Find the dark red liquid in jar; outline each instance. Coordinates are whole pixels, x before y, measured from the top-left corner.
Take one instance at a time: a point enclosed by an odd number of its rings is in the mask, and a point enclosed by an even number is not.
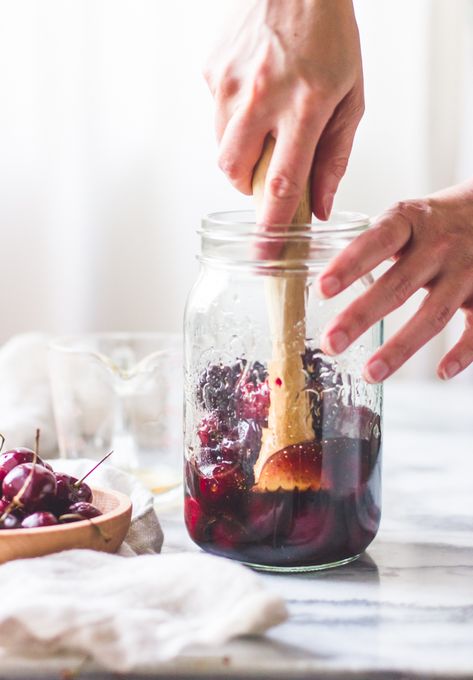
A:
[[[309,363],[305,357],[308,384],[311,388],[311,405],[314,429],[314,440],[293,445],[273,454],[266,463],[256,484],[254,467],[261,445],[262,431],[266,424],[270,395],[265,382],[265,370],[261,364],[211,367],[203,375],[198,388],[198,395],[205,413],[198,426],[199,448],[185,461],[185,522],[191,538],[206,551],[263,567],[300,568],[327,565],[353,558],[363,552],[376,535],[380,518],[380,417],[367,408],[343,403],[337,385],[338,378],[320,361]],[[276,470],[286,479],[301,479],[303,488],[268,489],[262,484],[266,470]]]

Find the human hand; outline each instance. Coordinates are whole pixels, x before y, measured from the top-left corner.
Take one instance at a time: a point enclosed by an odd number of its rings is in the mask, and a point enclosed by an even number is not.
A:
[[[418,311],[391,339],[370,358],[364,368],[365,379],[372,383],[381,381],[393,374],[408,359],[434,336],[439,333],[457,310],[462,309],[465,314],[465,330],[458,342],[443,358],[437,368],[438,375],[443,379],[450,379],[473,362],[473,179],[420,200],[401,202],[390,209],[377,219],[375,225],[358,237],[333,259],[320,276],[318,284],[322,297],[332,297],[390,257],[395,263],[375,283],[331,322],[324,332],[321,343],[322,350],[331,355],[339,354],[376,322],[401,305],[418,289],[423,288],[429,291]]]
[[[331,211],[334,195],[347,166],[355,132],[364,110],[363,80],[358,31],[351,0],[292,0],[286,3],[279,0],[252,0],[245,3],[246,13],[237,23],[233,22],[210,59],[204,71],[207,82],[216,101],[216,129],[219,146],[219,165],[237,189],[247,194],[252,194],[251,182],[254,168],[261,154],[266,136],[270,133],[277,141],[267,176],[262,222],[269,225],[290,223],[311,172],[312,208],[318,218],[327,220]]]

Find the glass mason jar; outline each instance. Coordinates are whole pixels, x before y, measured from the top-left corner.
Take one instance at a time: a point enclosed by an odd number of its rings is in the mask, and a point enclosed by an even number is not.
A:
[[[278,571],[309,571],[344,564],[358,557],[374,539],[380,522],[382,386],[366,384],[361,373],[364,363],[382,341],[381,322],[363,334],[348,350],[333,359],[320,350],[320,336],[327,323],[370,285],[372,278],[368,275],[331,300],[322,300],[316,295],[314,281],[330,259],[370,224],[366,215],[338,212],[328,221],[261,232],[251,212],[214,213],[203,220],[200,274],[188,298],[185,321],[185,522],[191,538],[206,551],[242,561],[256,568]]]

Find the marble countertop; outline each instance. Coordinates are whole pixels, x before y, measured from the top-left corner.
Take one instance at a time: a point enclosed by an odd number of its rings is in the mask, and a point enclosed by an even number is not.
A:
[[[239,639],[224,647],[210,650],[192,650],[175,661],[144,675],[126,675],[127,679],[148,677],[261,678],[357,678],[382,680],[421,678],[473,678],[473,387],[433,384],[392,383],[386,384],[384,435],[383,494],[383,516],[379,534],[366,554],[352,564],[330,571],[301,575],[261,575],[268,587],[275,589],[286,598],[290,612],[290,620],[271,631],[265,638]],[[76,659],[64,658],[38,664],[24,659],[0,665],[0,680],[11,678],[61,678],[64,668],[75,668]],[[196,549],[186,536],[178,512],[169,510],[161,513],[166,539],[165,550]],[[80,666],[79,677],[102,679],[115,677],[86,664]]]

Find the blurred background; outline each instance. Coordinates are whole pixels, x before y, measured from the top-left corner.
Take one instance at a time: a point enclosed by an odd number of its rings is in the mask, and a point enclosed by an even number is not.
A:
[[[247,207],[252,200],[237,194],[216,167],[216,146],[213,129],[213,102],[200,73],[202,64],[231,0],[172,0],[4,0],[0,2],[0,141],[1,307],[0,343],[19,332],[37,330],[55,333],[101,330],[180,330],[185,298],[196,276],[197,229],[203,213]],[[362,41],[366,84],[366,114],[358,132],[349,169],[337,198],[335,207],[375,214],[399,199],[416,197],[473,175],[473,0],[355,0]],[[398,377],[429,378],[435,375],[436,362],[461,329],[463,320],[459,314],[447,330],[404,367]],[[421,294],[387,320],[387,335],[420,303]],[[460,380],[473,380],[471,369]]]

